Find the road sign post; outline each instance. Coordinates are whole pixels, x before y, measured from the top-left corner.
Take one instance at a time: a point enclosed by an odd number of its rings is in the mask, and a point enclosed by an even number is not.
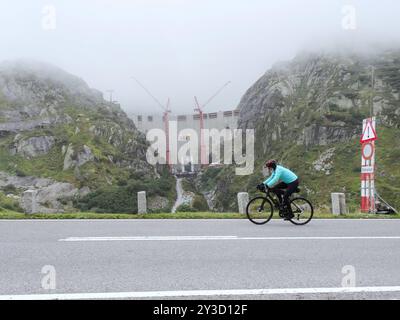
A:
[[[376,127],[376,118],[368,118],[363,121],[363,127],[361,141],[362,158],[361,171],[361,212],[368,213],[376,213],[375,202],[375,183],[374,179],[375,173],[375,141],[377,140]]]

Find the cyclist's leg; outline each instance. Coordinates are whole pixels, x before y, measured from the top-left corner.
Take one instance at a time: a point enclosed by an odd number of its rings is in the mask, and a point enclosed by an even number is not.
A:
[[[289,213],[292,214],[291,205],[290,207],[289,199],[292,194],[295,193],[295,192],[299,185],[299,181],[297,180],[295,180],[295,181],[289,184],[288,185],[286,190],[284,193],[283,198],[283,202],[284,206],[288,209]]]
[[[271,188],[271,191],[276,194],[279,200],[279,203],[282,204],[283,198],[284,193],[288,186],[286,183],[282,182]]]

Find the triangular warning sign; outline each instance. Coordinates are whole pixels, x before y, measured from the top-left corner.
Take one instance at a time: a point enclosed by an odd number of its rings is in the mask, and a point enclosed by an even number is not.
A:
[[[377,135],[375,130],[371,119],[367,119],[369,120],[366,120],[366,124],[360,141],[361,143],[365,143],[377,140]]]

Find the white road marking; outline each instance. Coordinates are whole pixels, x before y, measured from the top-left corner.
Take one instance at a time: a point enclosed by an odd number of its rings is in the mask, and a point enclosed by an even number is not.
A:
[[[72,242],[81,241],[192,241],[197,240],[195,241],[208,240],[237,240],[237,236],[129,236],[127,237],[71,237],[64,239],[59,239],[58,241]]]
[[[272,241],[283,240],[355,240],[399,240],[400,236],[330,236],[308,237],[250,237],[228,236],[139,236],[113,237],[70,237],[63,239],[59,239],[60,242],[78,242],[101,241],[217,241],[224,240],[222,241],[235,240],[268,240]]]
[[[254,289],[232,290],[199,290],[177,291],[160,291],[138,292],[123,292],[89,293],[43,294],[17,295],[0,295],[0,300],[76,300],[99,299],[118,299],[141,298],[155,298],[178,297],[213,296],[235,296],[258,295],[307,294],[326,294],[377,293],[400,292],[400,286],[376,286],[374,287],[344,287],[322,288],[294,288],[272,289]]]

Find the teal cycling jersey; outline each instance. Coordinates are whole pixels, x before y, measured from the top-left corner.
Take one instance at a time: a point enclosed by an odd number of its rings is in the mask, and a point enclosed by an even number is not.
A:
[[[290,170],[282,166],[278,165],[277,166],[275,170],[274,170],[272,175],[263,183],[269,187],[275,186],[274,185],[279,181],[281,181],[287,184],[291,183],[298,179],[297,175]]]

